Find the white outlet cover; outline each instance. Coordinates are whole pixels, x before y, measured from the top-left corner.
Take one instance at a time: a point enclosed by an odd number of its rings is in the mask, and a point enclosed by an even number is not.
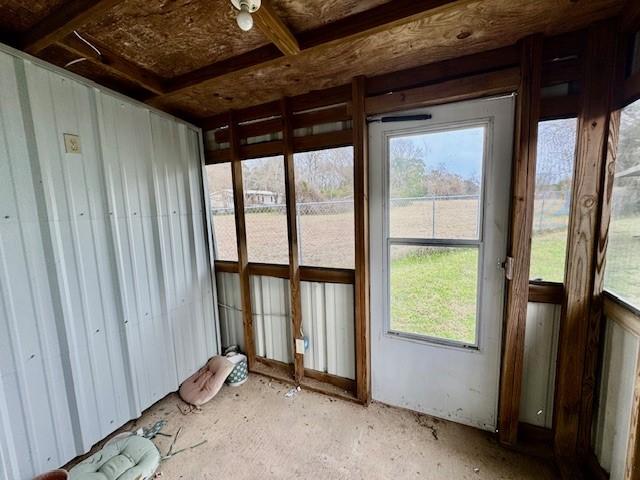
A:
[[[304,339],[296,339],[295,343],[296,347],[296,353],[299,354],[304,354],[305,348],[304,343]]]
[[[81,153],[80,140],[79,136],[74,134],[64,133],[63,135],[66,153],[78,154]]]

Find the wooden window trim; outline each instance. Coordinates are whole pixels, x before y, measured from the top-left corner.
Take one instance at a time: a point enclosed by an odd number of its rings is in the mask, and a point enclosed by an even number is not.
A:
[[[564,291],[564,284],[556,282],[548,282],[530,281],[529,285],[528,302],[535,303],[547,303],[560,305],[562,302]]]
[[[506,445],[516,445],[518,436],[519,412],[522,384],[524,349],[524,336],[529,296],[529,275],[532,222],[536,166],[536,143],[539,115],[541,84],[542,50],[542,36],[536,35],[525,38],[521,44],[521,54],[520,81],[516,117],[516,131],[514,143],[514,163],[512,175],[512,195],[509,255],[514,259],[513,277],[507,284],[507,303],[505,316],[498,416],[499,441]]]
[[[253,331],[253,322],[248,264],[248,255],[246,234],[244,192],[242,172],[242,165],[239,159],[240,153],[239,140],[234,112],[230,110],[228,119],[230,134],[230,144],[233,191],[235,214],[236,235],[238,247],[238,271],[240,278],[241,304],[242,308],[245,346],[245,352],[247,356],[249,370],[255,368],[256,360],[255,347]]]
[[[617,127],[612,121],[613,93],[617,55],[616,47],[618,30],[616,22],[611,20],[598,23],[589,28],[585,51],[583,97],[582,107],[578,119],[576,161],[571,204],[565,284],[559,339],[554,409],[554,449],[559,456],[573,458],[586,454],[589,448],[601,319],[598,304],[602,297],[602,276],[607,235],[610,186],[613,174],[612,163],[615,159]]]

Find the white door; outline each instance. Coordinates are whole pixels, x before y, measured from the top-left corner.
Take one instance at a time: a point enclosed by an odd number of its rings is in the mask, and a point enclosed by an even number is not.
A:
[[[373,399],[488,430],[494,430],[496,426],[504,296],[504,273],[502,266],[506,253],[510,190],[514,108],[513,96],[456,103],[370,119],[369,132],[370,176],[371,354]],[[407,115],[421,115],[417,121]]]

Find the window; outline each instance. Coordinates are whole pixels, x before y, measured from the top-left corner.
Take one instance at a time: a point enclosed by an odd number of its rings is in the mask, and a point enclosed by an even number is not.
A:
[[[390,332],[423,336],[472,345],[476,344],[479,259],[482,236],[482,188],[486,127],[479,125],[440,131],[392,137],[388,139],[388,181],[387,190],[389,290],[390,304]]]
[[[343,147],[295,154],[294,158],[296,187],[296,208],[298,231],[298,240],[301,265],[334,268],[344,268],[353,269],[355,265],[354,252],[353,147]]]
[[[530,279],[556,282],[564,282],[564,277],[570,203],[575,156],[577,119],[540,121],[538,133],[535,193],[531,252]]]
[[[473,239],[478,238],[479,232],[480,179],[482,175],[482,159],[484,148],[484,126],[457,130],[445,131],[407,137],[390,138],[389,146],[390,236],[401,238],[452,238]]]
[[[242,161],[242,170],[244,190],[245,216],[248,257],[248,262],[261,263],[289,264],[284,168],[284,160],[282,156],[276,156]]]
[[[233,187],[230,163],[210,165],[206,167],[212,219],[214,234],[214,247],[217,260],[238,261],[235,219],[235,213],[233,199]]]
[[[608,244],[605,275],[605,288],[636,307],[640,307],[640,100],[622,109],[620,131],[613,192],[611,220]]]

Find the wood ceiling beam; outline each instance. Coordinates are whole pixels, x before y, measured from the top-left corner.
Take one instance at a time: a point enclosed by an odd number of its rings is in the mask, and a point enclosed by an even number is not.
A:
[[[134,63],[127,60],[112,52],[108,47],[89,35],[83,33],[81,36],[99,50],[100,55],[74,34],[69,35],[57,44],[61,47],[74,54],[87,59],[87,61],[100,65],[110,72],[119,76],[123,77],[156,95],[164,94],[165,90],[163,83],[163,79],[154,73],[143,68]]]
[[[295,55],[300,53],[300,47],[297,40],[291,31],[274,10],[269,0],[262,0],[260,8],[253,14],[254,21],[256,25],[260,30],[272,43],[276,45],[281,52],[286,55]]]
[[[333,42],[348,38],[352,39],[367,36],[422,19],[426,16],[433,14],[436,9],[456,2],[456,0],[424,0],[420,1],[410,0],[394,0],[365,11],[347,16],[336,21],[302,33],[298,36],[300,45],[303,50],[319,46],[326,47]]]
[[[20,48],[31,54],[36,54],[48,46],[61,40],[76,29],[101,15],[124,0],[72,0],[65,3],[51,14],[46,17],[23,35],[19,40]]]
[[[332,48],[335,43],[371,35],[419,20],[433,14],[435,10],[456,2],[457,0],[395,0],[360,13],[354,14],[337,21],[297,35],[301,51]],[[177,77],[168,83],[166,94],[175,94],[199,84],[242,71],[248,72],[262,68],[283,56],[282,52],[271,44],[238,56],[223,60]],[[154,104],[155,99],[151,99],[148,103]]]

